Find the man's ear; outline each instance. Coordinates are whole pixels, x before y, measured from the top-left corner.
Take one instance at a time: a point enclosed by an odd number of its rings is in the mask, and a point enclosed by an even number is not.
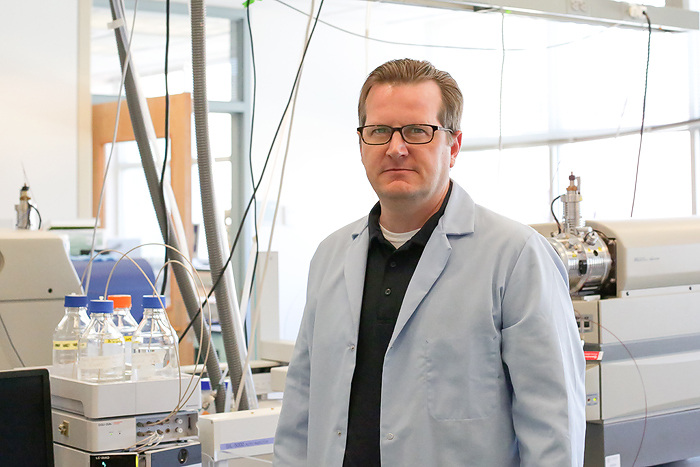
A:
[[[453,134],[453,141],[451,147],[451,152],[450,169],[455,165],[456,158],[460,151],[461,147],[462,135],[462,131],[458,131]]]

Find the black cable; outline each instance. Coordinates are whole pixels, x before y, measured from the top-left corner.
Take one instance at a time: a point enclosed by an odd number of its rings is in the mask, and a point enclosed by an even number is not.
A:
[[[170,98],[168,84],[168,63],[169,53],[170,31],[170,0],[166,0],[166,33],[165,52],[164,65],[165,87],[165,145],[164,158],[160,180],[160,193],[162,205],[165,206],[164,186],[164,179],[167,165],[169,141],[170,115]],[[165,254],[163,274],[163,280],[160,295],[165,295],[167,285],[168,273],[168,257],[169,249],[165,247]],[[164,243],[168,245],[169,235],[167,225],[164,231]]]
[[[2,325],[7,336],[9,342],[11,346],[22,366],[22,367],[26,367],[14,345],[3,319],[1,315],[0,316],[0,322]]]
[[[37,214],[39,218],[39,224],[37,228],[37,229],[41,229],[42,221],[41,215],[40,214],[38,210],[33,204],[29,204],[29,207],[34,210]],[[29,216],[29,212],[27,215]]]
[[[643,100],[642,119],[640,131],[640,140],[634,187],[632,205],[630,217],[633,217],[634,208],[636,197],[639,170],[641,155],[642,143],[644,131],[644,126],[648,80],[648,76],[650,57],[651,36],[652,32],[650,19],[645,10],[643,13],[647,21],[648,27],[648,43],[647,60],[645,77],[644,96]]]
[[[284,116],[287,112],[293,98],[296,86],[300,76],[308,49],[319,21],[320,14],[325,0],[321,0],[315,21],[306,43],[298,69],[293,83],[291,92],[276,131],[274,135],[259,178],[244,212],[231,249],[229,257],[221,269],[221,273],[194,317],[190,321],[180,337],[181,340],[192,326],[220,282],[224,275],[225,270],[231,261],[240,237],[246,219],[254,200],[268,165],[274,145],[278,136],[284,120]]]
[[[246,16],[249,35],[251,55],[251,62],[253,74],[251,122],[249,152],[248,156],[251,180],[251,186],[255,186],[255,181],[253,169],[252,149],[255,115],[257,80],[257,76],[252,29],[250,21],[250,8],[246,8]],[[258,218],[258,214],[257,199],[255,193],[253,193],[254,203],[254,224],[256,252],[253,267],[251,274],[251,280],[249,292],[249,297],[252,297],[260,251],[259,247]],[[248,306],[242,303],[241,306]]]
[[[650,59],[651,36],[652,32],[650,19],[646,11],[642,11],[647,21],[648,31],[648,41],[647,60],[645,76],[645,82],[643,103],[642,116],[642,121],[640,131],[640,141],[635,179],[635,184],[633,198],[631,213],[630,217],[633,217],[634,205],[635,201],[639,169],[641,155],[642,141],[644,130],[644,125],[648,80],[648,75]],[[640,445],[632,465],[634,467],[638,459],[642,449],[647,427],[647,411],[648,407],[646,407],[646,390],[645,392],[645,413],[643,429],[640,442]],[[642,380],[642,386],[644,387],[643,378]]]
[[[560,195],[553,199],[553,200],[550,206],[551,213],[558,226],[558,233],[561,233],[562,231],[561,225],[555,214],[553,207],[555,202],[559,199],[560,199],[562,195]]]

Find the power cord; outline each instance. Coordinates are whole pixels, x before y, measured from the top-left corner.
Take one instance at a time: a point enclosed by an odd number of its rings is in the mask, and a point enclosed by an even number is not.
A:
[[[164,66],[165,88],[165,146],[163,164],[160,179],[160,190],[161,202],[165,207],[164,182],[168,157],[170,118],[170,98],[168,84],[168,73],[170,30],[170,0],[166,0],[166,34],[165,51]],[[168,269],[165,265],[160,295],[165,295],[168,277]],[[169,237],[169,233],[167,227],[164,230],[164,243],[168,245]],[[168,261],[168,254],[169,250],[166,247],[165,252],[164,264],[167,265]]]
[[[0,315],[0,325],[1,323],[10,344],[22,367],[26,367],[26,366],[20,356],[19,353],[14,345],[9,332],[5,324],[1,314]]]
[[[297,100],[299,92],[300,82],[300,78],[296,84],[290,116],[287,137],[287,142],[280,175],[279,185],[275,209],[273,217],[267,251],[271,251],[282,192],[286,166],[288,158]],[[257,301],[255,309],[251,314],[251,335],[256,337],[260,316],[261,301]],[[262,270],[262,282],[264,286],[270,258],[269,253],[265,259],[264,266]],[[235,410],[238,410],[238,404],[242,396],[243,386],[243,381],[241,381],[237,390],[235,400],[237,400]],[[309,29],[311,26],[311,15],[309,15],[309,19],[304,37],[305,43],[309,37]],[[244,366],[248,367],[251,355],[249,351],[246,357]],[[312,13],[315,8],[315,0],[312,0],[311,7]]]
[[[648,80],[648,75],[650,59],[651,33],[652,34],[650,19],[646,11],[641,12],[646,19],[648,28],[648,42],[647,59],[645,77],[644,93],[642,113],[642,119],[640,131],[640,138],[638,156],[635,178],[635,180],[631,212],[629,217],[633,217],[636,195],[638,181],[639,169],[641,157],[642,143],[644,131],[644,126],[647,94]]]
[[[553,217],[557,224],[558,229],[558,233],[562,233],[562,228],[560,223],[555,213],[553,208],[554,204],[557,200],[561,198],[562,194],[553,199],[550,206],[551,213]]]
[[[289,109],[301,72],[310,43],[319,21],[320,14],[325,0],[321,0],[315,21],[307,42],[293,83],[291,92],[281,118],[274,135],[259,178],[244,212],[240,223],[228,258],[223,266],[219,277],[212,287],[205,301],[200,307],[196,314],[179,337],[182,339],[192,326],[194,320],[198,317],[201,312],[202,308],[206,304],[220,282],[227,267],[230,263],[241,235],[245,220],[249,212],[261,183],[269,162],[273,148],[280,131],[285,115]]]
[[[254,43],[250,19],[250,5],[246,9],[246,17],[249,35],[251,56],[251,62],[253,74],[252,103],[250,133],[250,140],[248,156],[251,180],[251,186],[255,186],[255,179],[253,169],[252,149],[254,129],[256,101],[257,75],[254,48]],[[255,241],[255,255],[253,267],[251,274],[250,289],[247,296],[252,296],[255,281],[255,277],[260,253],[259,246],[258,219],[258,210],[256,193],[255,189],[253,194],[254,204],[254,219]],[[241,303],[241,307],[247,307],[247,303]],[[262,181],[262,173],[260,179]]]
[[[39,224],[37,228],[37,229],[41,229],[42,221],[42,219],[40,213],[36,207],[32,204],[29,204],[30,209],[33,209],[36,213],[39,218]]]

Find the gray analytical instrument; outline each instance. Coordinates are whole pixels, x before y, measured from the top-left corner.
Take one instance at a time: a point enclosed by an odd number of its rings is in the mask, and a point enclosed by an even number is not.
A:
[[[562,260],[568,271],[571,296],[579,296],[597,294],[604,288],[608,287],[615,282],[611,277],[612,259],[609,247],[612,243],[591,227],[584,225],[580,212],[581,195],[580,190],[580,177],[569,176],[570,184],[565,194],[561,195],[564,214],[562,224],[557,224],[558,234],[547,238]]]
[[[571,174],[569,187],[561,197],[564,208],[562,223],[532,225],[547,239],[562,260],[568,272],[570,291],[586,357],[587,429],[584,467],[605,467],[609,465],[624,467],[657,465],[700,456],[700,444],[696,436],[700,431],[700,218],[601,220],[582,222],[580,211],[580,180]]]

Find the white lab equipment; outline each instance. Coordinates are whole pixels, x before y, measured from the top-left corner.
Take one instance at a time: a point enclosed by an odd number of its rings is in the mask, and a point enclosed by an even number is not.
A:
[[[97,384],[51,375],[53,441],[57,467],[92,467],[100,456],[103,460],[112,459],[107,465],[144,465],[134,461],[124,450],[138,446],[145,450],[158,446],[158,449],[172,448],[177,441],[177,446],[188,451],[186,462],[150,465],[197,465],[190,462],[198,458],[199,448],[196,425],[201,404],[201,394],[198,390],[185,393],[184,389],[188,387],[189,377],[139,382],[125,381]],[[131,463],[117,464],[115,458],[127,456],[122,461]],[[179,444],[186,440],[188,444]]]
[[[66,252],[62,239],[53,233],[34,230],[20,230],[0,229],[0,370],[21,367],[45,366],[52,364],[52,338],[56,325],[64,315],[64,297],[72,293],[81,293],[79,280]]]

